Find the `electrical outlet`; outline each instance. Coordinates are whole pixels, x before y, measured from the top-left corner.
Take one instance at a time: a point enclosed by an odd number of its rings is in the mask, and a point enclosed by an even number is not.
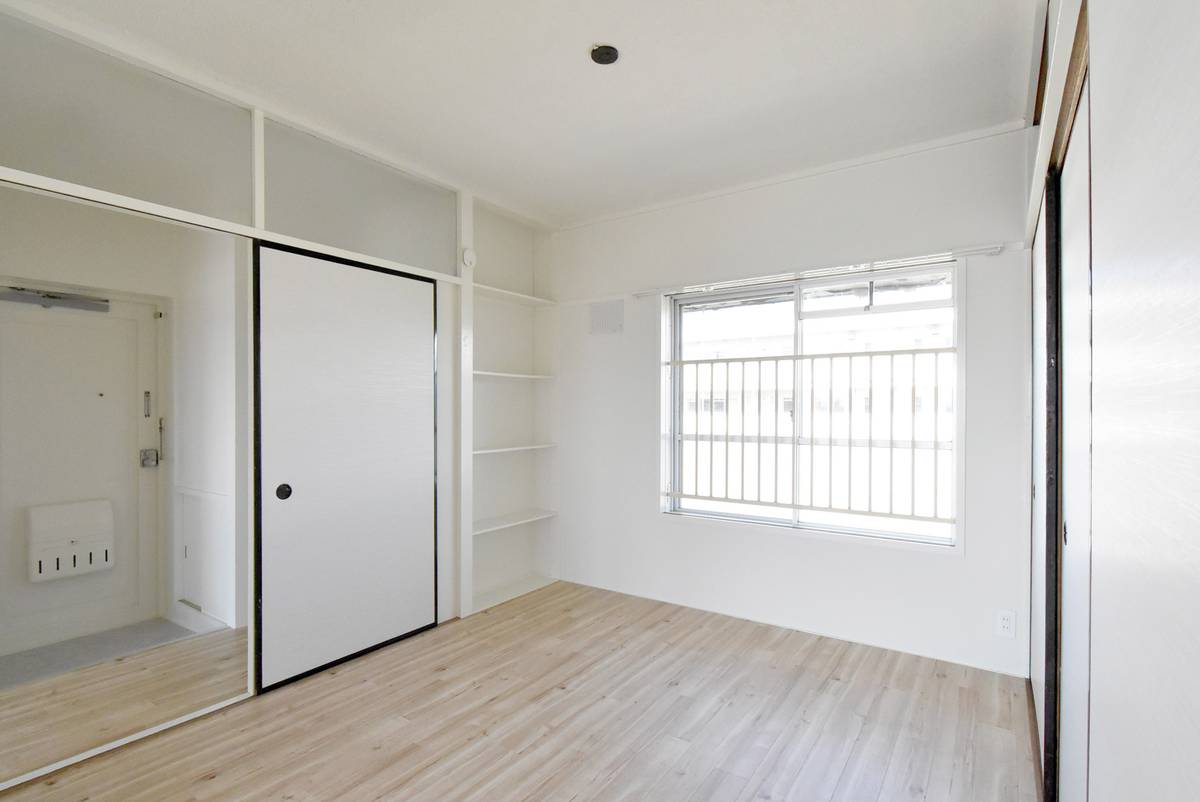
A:
[[[1015,638],[1015,612],[1010,610],[1001,610],[997,612],[996,625],[996,634],[998,637],[1011,638]]]

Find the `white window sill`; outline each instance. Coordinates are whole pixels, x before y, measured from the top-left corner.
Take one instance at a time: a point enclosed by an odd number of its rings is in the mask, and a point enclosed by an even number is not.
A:
[[[944,556],[963,557],[964,549],[961,535],[952,542],[925,540],[902,534],[890,534],[872,530],[828,527],[801,524],[797,526],[789,522],[753,519],[696,511],[663,509],[663,514],[688,523],[683,525],[708,524],[723,528],[728,525],[769,529],[779,533],[790,533],[802,538],[821,540],[838,543],[892,548]]]

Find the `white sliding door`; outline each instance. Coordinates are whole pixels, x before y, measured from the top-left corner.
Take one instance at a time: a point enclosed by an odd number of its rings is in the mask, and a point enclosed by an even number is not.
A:
[[[1091,615],[1091,503],[1092,393],[1089,102],[1085,82],[1062,171],[1061,186],[1061,419],[1062,430],[1061,459],[1062,525],[1059,758],[1059,802],[1082,802],[1088,798]]]
[[[1041,750],[1045,749],[1046,717],[1045,705],[1047,676],[1046,669],[1047,507],[1047,353],[1046,210],[1044,202],[1032,250],[1032,407],[1032,471],[1033,483],[1031,573],[1030,674],[1034,703],[1039,750],[1038,763],[1042,763]]]
[[[435,623],[434,283],[262,246],[257,266],[260,394],[260,685],[266,688]]]

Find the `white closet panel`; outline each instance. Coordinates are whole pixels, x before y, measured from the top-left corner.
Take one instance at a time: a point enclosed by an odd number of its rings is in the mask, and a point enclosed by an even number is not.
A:
[[[1062,421],[1061,462],[1062,524],[1060,627],[1059,802],[1086,802],[1088,798],[1091,644],[1092,424],[1091,213],[1090,174],[1090,105],[1085,81],[1063,168],[1061,182],[1061,417]]]
[[[0,130],[0,164],[10,167],[241,223],[251,222],[251,121],[249,111],[8,16],[0,15],[0,107],[4,112]]]
[[[387,166],[290,127],[268,120],[265,127],[266,178],[266,227],[272,231],[396,261],[420,268],[451,274],[456,272],[457,229],[457,201],[453,192],[417,180]]]
[[[1046,593],[1047,451],[1046,445],[1047,381],[1046,234],[1046,211],[1043,205],[1033,246],[1031,260],[1032,312],[1032,467],[1033,485],[1031,571],[1030,672],[1039,748],[1037,759],[1041,764],[1041,750],[1045,746],[1046,718],[1045,712],[1046,668]]]

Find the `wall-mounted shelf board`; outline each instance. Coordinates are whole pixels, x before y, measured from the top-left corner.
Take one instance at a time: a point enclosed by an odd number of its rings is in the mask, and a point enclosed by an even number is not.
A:
[[[473,534],[477,536],[547,519],[556,515],[555,511],[539,508],[528,508],[513,513],[477,520],[473,523]]]
[[[556,444],[551,443],[549,444],[534,444],[497,448],[481,449],[475,450],[472,454],[477,455],[508,453],[526,451],[539,450],[553,448]]]
[[[538,575],[531,575],[518,581],[487,592],[475,594],[475,611],[481,611],[555,583],[554,579]]]
[[[492,371],[474,370],[474,375],[478,377],[505,379],[536,380],[542,380],[554,378],[549,374],[517,373]]]
[[[530,306],[547,307],[556,305],[555,301],[548,299],[477,283],[473,285],[476,292],[486,297]]]

